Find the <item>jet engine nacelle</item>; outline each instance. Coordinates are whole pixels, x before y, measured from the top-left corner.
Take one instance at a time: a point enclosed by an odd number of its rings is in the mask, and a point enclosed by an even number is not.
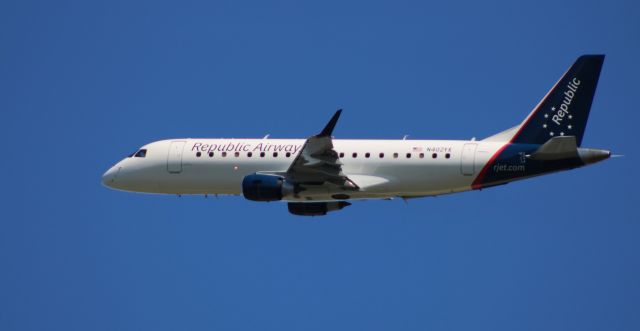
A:
[[[262,174],[255,173],[244,177],[242,184],[242,191],[245,198],[249,200],[258,201],[276,201],[281,200],[285,197],[293,194],[294,190],[293,184],[285,179],[284,177],[276,175]]]

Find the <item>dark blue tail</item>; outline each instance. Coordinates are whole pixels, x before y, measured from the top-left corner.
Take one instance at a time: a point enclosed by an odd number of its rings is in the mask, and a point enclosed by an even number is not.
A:
[[[543,144],[555,136],[576,136],[577,146],[581,145],[595,91],[605,55],[583,55],[577,59],[573,65],[560,79],[527,117],[511,140],[512,143],[531,144]]]

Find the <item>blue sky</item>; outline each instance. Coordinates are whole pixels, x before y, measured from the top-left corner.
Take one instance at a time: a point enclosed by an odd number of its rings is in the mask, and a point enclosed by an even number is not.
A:
[[[0,3],[0,102],[3,144],[0,237],[0,330],[465,330],[640,330],[640,227],[636,146],[640,44],[639,3],[628,1],[496,1],[414,2],[116,1],[5,1]],[[589,167],[486,190],[420,200],[359,202],[341,212],[322,218],[307,219],[288,215],[285,204],[249,202],[240,197],[211,198],[140,195],[108,190],[100,185],[100,175],[117,160],[149,141],[174,137],[305,137],[318,131],[338,107],[345,109],[334,135],[341,138],[465,139],[485,137],[519,123],[573,61],[585,52],[607,54],[583,146],[609,149],[627,156]]]

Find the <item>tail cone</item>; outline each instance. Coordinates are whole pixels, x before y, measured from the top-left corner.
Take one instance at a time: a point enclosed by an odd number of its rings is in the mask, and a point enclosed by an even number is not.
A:
[[[581,160],[586,164],[590,164],[598,162],[607,159],[611,156],[611,152],[607,150],[596,149],[584,148],[578,148],[578,154]]]

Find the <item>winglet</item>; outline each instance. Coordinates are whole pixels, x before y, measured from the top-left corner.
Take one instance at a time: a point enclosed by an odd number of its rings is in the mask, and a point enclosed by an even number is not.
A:
[[[331,119],[327,124],[320,134],[316,135],[319,137],[324,137],[331,136],[331,135],[338,120],[342,111],[342,109],[338,109]]]

